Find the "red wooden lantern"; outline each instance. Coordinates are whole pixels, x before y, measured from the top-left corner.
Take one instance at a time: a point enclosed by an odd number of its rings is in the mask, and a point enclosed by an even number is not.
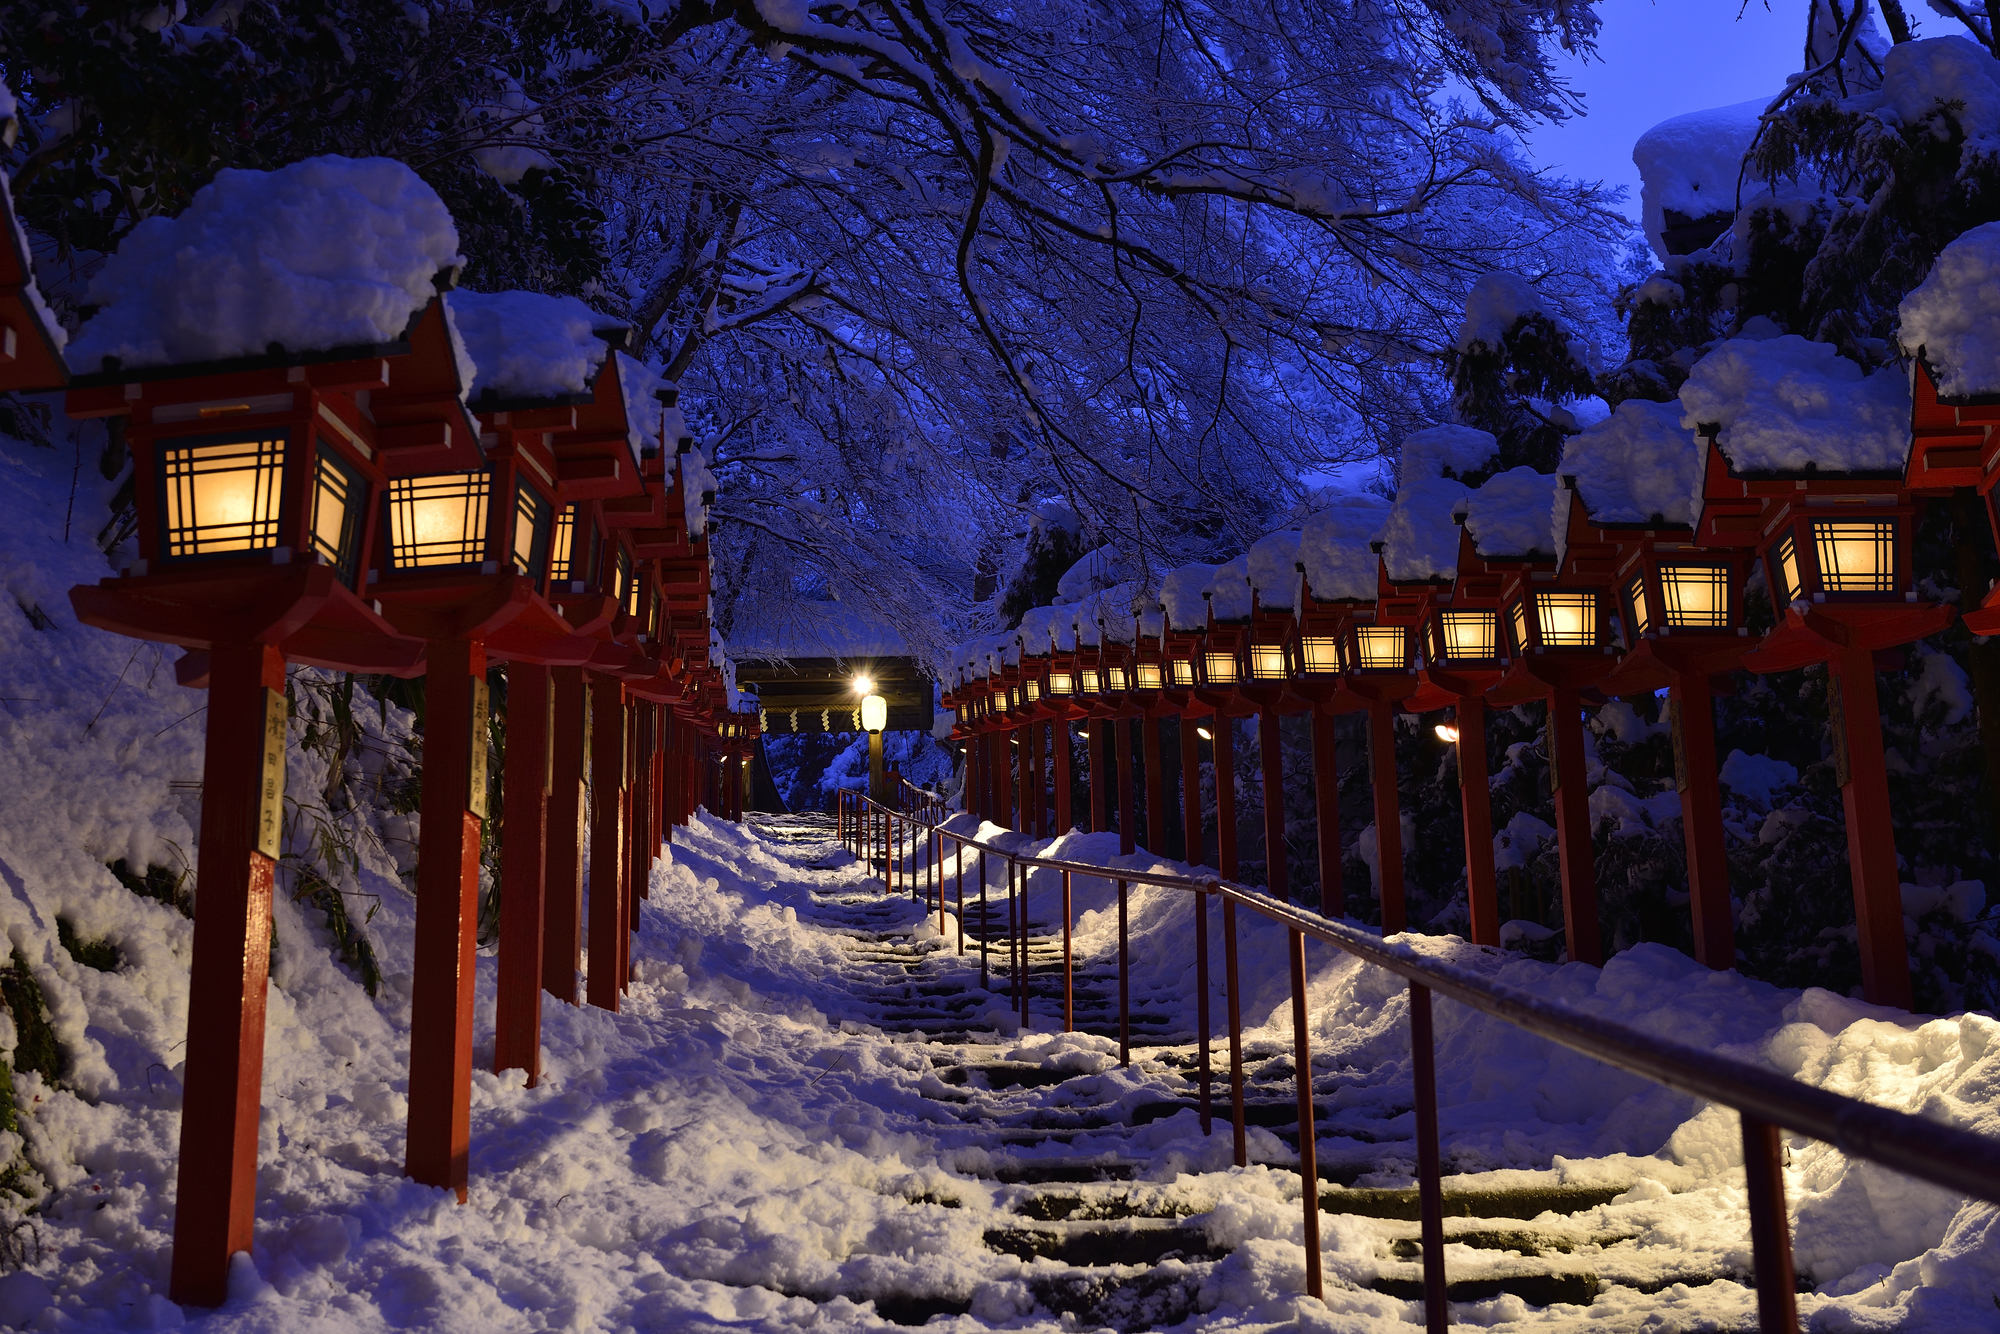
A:
[[[33,276],[31,253],[15,214],[9,189],[0,181],[0,222],[6,233],[5,244],[0,244],[0,391],[47,390],[61,388],[70,376],[61,351],[67,336],[43,300]],[[11,117],[0,123],[0,141],[12,147],[17,121]]]
[[[1702,503],[1695,536],[1701,546],[1754,548],[1783,619],[1743,661],[1750,670],[1769,673],[1824,662],[1832,673],[1834,759],[1846,817],[1864,987],[1872,1002],[1908,1007],[1911,999],[1898,867],[1890,814],[1875,675],[1876,654],[1945,628],[1953,609],[1920,599],[1913,572],[1915,510],[1906,480],[1910,413],[1907,381],[1891,370],[1867,376],[1830,346],[1788,336],[1770,340],[1731,340],[1698,362],[1680,398],[1705,445]]]
[[[1185,861],[1199,865],[1204,855],[1200,785],[1200,741],[1206,736],[1214,746],[1228,747],[1229,741],[1212,705],[1203,698],[1205,643],[1208,621],[1207,587],[1215,577],[1215,566],[1197,563],[1172,569],[1162,578],[1159,598],[1161,613],[1162,707],[1177,716],[1180,742],[1182,817],[1185,834]],[[1218,843],[1215,867],[1228,879],[1237,875],[1232,784],[1217,784]],[[1218,759],[1218,773],[1228,772]]]

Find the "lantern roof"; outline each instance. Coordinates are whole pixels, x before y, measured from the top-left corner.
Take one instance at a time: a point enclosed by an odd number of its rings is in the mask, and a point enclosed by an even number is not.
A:
[[[1475,554],[1484,559],[1556,555],[1556,546],[1553,528],[1555,503],[1565,498],[1558,477],[1523,466],[1495,475],[1473,492],[1460,506],[1467,535],[1471,538]]]
[[[1701,501],[1706,449],[1682,423],[1683,410],[1679,404],[1627,399],[1609,416],[1567,440],[1558,470],[1560,476],[1573,478],[1577,497],[1595,525],[1692,526]],[[1566,546],[1571,505],[1569,497],[1558,493],[1552,500],[1553,533],[1558,553]]]
[[[1298,531],[1281,531],[1266,536],[1252,545],[1247,555],[1249,580],[1261,609],[1290,612],[1298,607],[1300,581],[1298,572],[1302,534]]]
[[[482,293],[459,289],[446,294],[446,302],[455,326],[476,369],[470,392],[482,412],[555,402],[583,402],[591,398],[598,373],[615,346],[623,346],[630,335],[630,326],[599,313],[577,298],[524,291]]]
[[[1399,489],[1381,531],[1383,571],[1391,582],[1451,582],[1455,577],[1460,535],[1454,517],[1473,492],[1462,483],[1441,477],[1407,477]]]
[[[1807,473],[1902,475],[1910,442],[1911,390],[1905,374],[1891,367],[1868,374],[1831,344],[1812,342],[1795,334],[1772,337],[1740,337],[1724,342],[1697,362],[1679,394],[1684,424],[1712,437],[1736,476],[1797,475]]]
[[[1213,576],[1204,591],[1208,599],[1210,618],[1216,622],[1244,622],[1251,618],[1254,608],[1250,574],[1249,556],[1245,553],[1215,567]]]
[[[1351,494],[1307,520],[1302,527],[1299,556],[1312,597],[1319,600],[1372,600],[1377,596],[1379,560],[1371,545],[1380,533],[1390,507],[1386,499],[1368,494]]]
[[[1903,300],[1899,309],[1899,337],[1905,351],[1928,365],[1941,399],[1973,399],[2000,395],[2000,223],[1986,223],[1965,232],[1942,249],[1925,280]]]
[[[1178,567],[1168,572],[1161,581],[1159,600],[1169,625],[1177,632],[1189,632],[1205,626],[1207,621],[1207,607],[1204,591],[1216,574],[1216,566],[1197,562]]]
[[[437,193],[404,164],[384,158],[321,156],[271,171],[224,169],[175,217],[155,216],[136,226],[90,283],[87,299],[99,308],[67,348],[68,363],[81,374],[363,349],[394,346],[464,262],[454,221]]]

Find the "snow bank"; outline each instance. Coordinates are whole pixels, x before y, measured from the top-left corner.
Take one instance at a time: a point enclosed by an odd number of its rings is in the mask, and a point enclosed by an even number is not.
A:
[[[1539,554],[1552,555],[1555,550],[1553,523],[1555,505],[1565,498],[1558,478],[1521,466],[1496,475],[1472,492],[1464,504],[1464,526],[1473,539],[1476,552],[1486,558]]]
[[[1193,563],[1170,570],[1161,581],[1160,602],[1172,629],[1183,633],[1206,627],[1207,621],[1207,603],[1204,591],[1216,576],[1216,566],[1200,563]]]
[[[1498,450],[1497,440],[1491,433],[1452,423],[1418,430],[1402,440],[1397,474],[1399,486],[1407,486],[1416,481],[1440,477],[1447,468],[1457,475],[1484,468]]]
[[[1658,523],[1693,526],[1703,482],[1705,449],[1682,421],[1682,408],[1676,404],[1627,399],[1610,415],[1567,440],[1557,474],[1572,477],[1586,512],[1602,523]],[[1567,495],[1559,492],[1553,498],[1554,537],[1559,549],[1565,545],[1570,506]]]
[[[1374,600],[1379,590],[1379,560],[1371,544],[1381,533],[1391,507],[1389,502],[1370,495],[1353,494],[1308,519],[1302,528],[1299,554],[1312,597],[1322,600]]]
[[[1699,360],[1679,394],[1685,428],[1718,427],[1717,442],[1735,470],[1744,473],[1800,472],[1809,467],[1825,472],[1902,472],[1906,461],[1911,404],[1908,382],[1902,372],[1888,367],[1867,376],[1830,344],[1811,342],[1795,334],[1767,339],[1731,339]]]
[[[576,298],[523,291],[480,293],[459,289],[446,294],[446,301],[476,371],[471,391],[475,397],[486,393],[505,399],[552,398],[589,393],[610,349],[598,332],[618,324]],[[649,406],[652,415],[659,413],[657,404]]]
[[[1407,477],[1399,489],[1382,530],[1382,563],[1390,581],[1444,581],[1455,577],[1460,542],[1458,526],[1452,515],[1474,493],[1461,483],[1435,476]]]
[[[1631,156],[1641,175],[1642,225],[1656,256],[1663,261],[1669,257],[1663,235],[1665,210],[1673,210],[1693,222],[1715,213],[1736,211],[1739,175],[1769,97],[1690,113],[1664,120],[1639,136]],[[1742,182],[1745,205],[1769,194],[1762,181],[1746,172]]]
[[[1947,397],[2000,393],[2000,223],[1989,223],[1967,230],[1943,249],[1925,280],[1904,299],[1899,309],[1899,339],[1907,355],[1922,355],[1938,378],[1938,392]]]
[[[1295,610],[1298,602],[1300,577],[1298,569],[1302,534],[1295,531],[1272,533],[1253,544],[1247,554],[1247,577],[1257,597],[1259,607],[1271,610]]]
[[[151,217],[135,227],[89,285],[87,300],[102,309],[81,328],[67,355],[78,373],[95,372],[107,356],[129,368],[264,355],[274,343],[294,353],[393,342],[433,297],[436,274],[464,263],[451,217],[437,194],[404,164],[387,159],[322,156],[269,172],[224,169],[177,218]]]

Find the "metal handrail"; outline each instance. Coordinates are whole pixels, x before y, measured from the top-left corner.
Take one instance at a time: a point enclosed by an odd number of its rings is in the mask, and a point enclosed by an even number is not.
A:
[[[1006,862],[1010,912],[1010,971],[1023,1024],[1027,1025],[1027,987],[1013,960],[1025,964],[1027,878],[1021,868],[1054,870],[1063,874],[1065,1028],[1073,1027],[1070,897],[1075,876],[1117,882],[1119,890],[1121,1064],[1129,1060],[1129,1007],[1127,1001],[1126,898],[1131,884],[1176,888],[1197,893],[1197,967],[1201,1001],[1202,1130],[1209,1131],[1206,902],[1212,895],[1223,904],[1232,1054],[1232,1106],[1238,1166],[1245,1165],[1234,908],[1239,905],[1289,930],[1309,1293],[1322,1296],[1317,1249],[1318,1200],[1302,941],[1312,938],[1407,979],[1411,986],[1427,1326],[1440,1334],[1445,1328],[1442,1206],[1430,997],[1432,991],[1616,1068],[1738,1111],[1742,1120],[1761,1329],[1768,1334],[1795,1334],[1797,1323],[1778,1128],[1785,1127],[1952,1191],[2000,1202],[2000,1140],[1821,1089],[1744,1061],[1661,1038],[1561,1006],[1222,878],[1137,871],[1019,853],[873,801],[861,793],[842,793],[842,836],[867,824],[891,875],[910,829],[923,831],[943,930],[943,840],[958,845],[960,953],[964,954],[963,863],[968,848],[981,855],[980,892],[984,903],[987,855]],[[914,849],[908,878],[913,894],[923,890]],[[991,932],[983,931],[982,974]],[[927,803],[926,815],[942,812],[941,804]],[[1022,911],[1013,913],[1017,881]]]

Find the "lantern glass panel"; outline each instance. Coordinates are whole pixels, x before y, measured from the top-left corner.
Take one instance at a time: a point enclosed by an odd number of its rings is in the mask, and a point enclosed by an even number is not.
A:
[[[1498,615],[1494,611],[1461,609],[1439,611],[1440,635],[1444,658],[1448,660],[1484,660],[1498,657]]]
[[[628,616],[636,618],[639,611],[639,579],[629,554],[621,548],[616,553],[617,579],[621,604]]]
[[[562,506],[556,517],[551,534],[549,571],[553,579],[572,580],[578,577],[573,565],[576,529],[576,505]]]
[[[1529,644],[1528,626],[1525,600],[1518,600],[1510,606],[1510,618],[1516,652],[1525,652]]]
[[[490,481],[486,473],[466,473],[399,479],[390,482],[388,496],[392,564],[398,569],[483,563]]]
[[[1803,583],[1801,578],[1793,533],[1786,532],[1772,550],[1779,583],[1783,592],[1786,605],[1803,597]]]
[[[1070,696],[1074,691],[1074,681],[1072,675],[1067,672],[1052,672],[1050,678],[1050,686],[1051,694],[1060,697]]]
[[[1357,659],[1357,667],[1362,670],[1402,670],[1407,667],[1406,628],[1399,626],[1360,625],[1355,628]]]
[[[1194,661],[1190,659],[1175,659],[1172,664],[1174,683],[1178,686],[1193,686],[1196,682]]]
[[[537,579],[545,567],[550,534],[552,506],[542,495],[524,483],[517,482],[515,504],[512,560],[518,572]]]
[[[1141,663],[1136,666],[1137,684],[1139,689],[1148,690],[1156,690],[1162,687],[1163,683],[1162,669],[1158,663]]]
[[[1892,594],[1895,590],[1895,553],[1896,523],[1892,520],[1835,519],[1813,521],[1812,528],[1823,588],[1828,593]]]
[[[356,574],[367,485],[358,472],[336,453],[322,446],[317,453],[312,530],[312,546],[335,570],[342,583],[352,583]]]
[[[1118,665],[1106,668],[1105,690],[1117,692],[1128,689],[1128,678],[1126,670]]]
[[[1005,694],[1005,708],[1010,711],[1017,706],[1016,699],[1016,694],[1013,688],[1008,688]]]
[[[1237,683],[1239,677],[1236,658],[1233,653],[1222,651],[1209,651],[1204,654],[1206,674],[1209,683],[1217,685]]]
[[[1038,702],[1040,697],[1040,688],[1038,680],[1030,679],[1024,683],[1025,698],[1028,703]]]
[[[1655,628],[1648,601],[1644,577],[1642,573],[1633,578],[1626,587],[1625,593],[1631,620],[1631,633],[1628,637],[1628,643],[1636,643],[1637,638],[1651,632]],[[1662,576],[1663,586],[1667,583],[1664,570]]]
[[[1303,669],[1307,674],[1333,674],[1341,670],[1337,639],[1331,636],[1304,636],[1301,641]]]
[[[1563,590],[1544,590],[1534,594],[1537,632],[1542,647],[1595,647],[1598,643],[1598,595],[1593,591]]]
[[[1285,646],[1281,644],[1252,644],[1250,652],[1252,678],[1260,680],[1282,680],[1288,676]]]
[[[277,546],[286,438],[279,435],[260,438],[196,441],[180,447],[162,447],[163,491],[166,504],[166,556],[176,558],[268,549]]]
[[[1094,669],[1084,668],[1080,673],[1080,688],[1083,694],[1098,694],[1101,688],[1098,672]]]
[[[1707,565],[1666,565],[1661,568],[1660,577],[1665,623],[1673,627],[1724,629],[1729,626],[1729,596],[1727,570],[1722,567]]]

